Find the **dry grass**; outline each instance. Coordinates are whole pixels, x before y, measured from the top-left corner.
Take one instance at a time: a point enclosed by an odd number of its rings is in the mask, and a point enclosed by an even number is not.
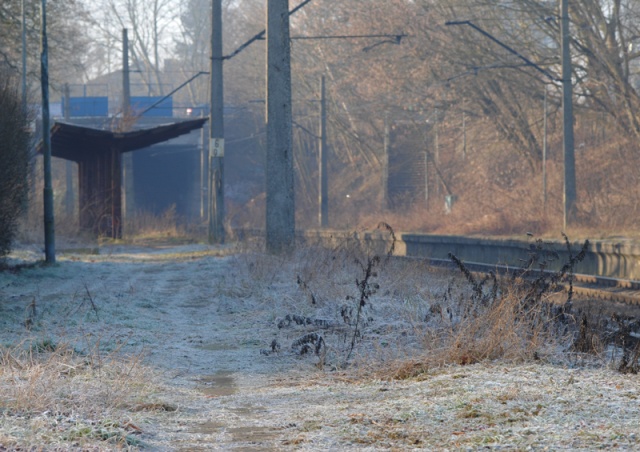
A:
[[[574,333],[579,327],[572,319],[564,318],[561,323],[557,309],[548,299],[552,293],[539,294],[526,280],[506,278],[502,280],[470,283],[461,273],[440,272],[424,262],[379,258],[379,264],[366,275],[367,264],[377,255],[366,245],[350,239],[329,249],[312,244],[299,248],[288,258],[268,256],[258,253],[242,255],[237,262],[254,286],[284,287],[282,278],[289,272],[287,287],[297,281],[297,289],[285,295],[277,303],[282,311],[278,315],[298,315],[313,319],[327,319],[334,327],[321,331],[329,348],[324,365],[331,367],[356,366],[358,376],[373,375],[400,378],[417,375],[428,369],[454,364],[465,365],[497,360],[515,362],[542,360],[546,362],[561,362],[564,358],[561,351],[572,344],[566,333]],[[283,329],[278,340],[285,347],[294,335]],[[354,346],[355,359],[349,360],[352,341]],[[366,314],[356,316],[360,306],[366,310]],[[362,290],[368,295],[362,303]],[[349,310],[348,319],[343,314],[345,308]],[[355,322],[356,317],[365,323]]]
[[[572,443],[564,449],[586,449],[619,441],[637,446],[635,378],[609,371],[603,359],[599,370],[572,365],[560,346],[566,345],[564,333],[553,328],[553,315],[544,303],[524,303],[530,293],[521,280],[503,283],[494,298],[492,280],[485,284],[481,296],[463,275],[429,267],[426,262],[387,259],[369,279],[381,286],[366,302],[367,312],[349,366],[343,368],[354,330],[339,314],[343,305],[357,306],[355,279],[362,279],[362,264],[372,251],[351,241],[334,248],[300,247],[290,256],[269,256],[260,252],[260,244],[247,246],[244,252],[221,260],[201,251],[154,250],[147,258],[129,255],[138,247],[117,247],[124,255],[78,256],[63,265],[6,275],[4,310],[10,315],[3,342],[39,333],[39,340],[0,350],[0,448],[97,449],[137,448],[206,450],[241,448],[359,450],[363,445],[380,450],[402,449],[477,448],[489,444],[522,451],[534,440],[533,447],[562,448],[567,442],[567,431],[580,424],[585,434],[608,419],[614,409],[632,421],[606,424],[600,439]],[[103,336],[100,347],[87,346],[84,353],[75,352],[57,336],[54,344],[41,338],[56,332],[54,320],[80,321],[63,331],[69,339],[79,330]],[[32,300],[25,289],[26,283],[56,276],[34,292],[43,306],[30,331],[24,331],[24,310]],[[291,344],[310,333],[321,334],[325,342],[326,360],[312,352],[302,355]],[[288,314],[327,321],[326,325],[315,324],[278,326],[278,318]],[[70,306],[63,305],[71,293],[86,293],[85,280],[97,282],[89,285],[100,312],[99,322],[86,298],[74,297]],[[160,376],[141,364],[139,355],[125,355],[143,345],[149,352],[146,363],[165,370]],[[283,347],[266,357],[259,352],[275,339]],[[229,386],[209,384],[212,376],[224,375]],[[58,310],[45,311],[44,303],[60,305]],[[574,409],[577,403],[594,413]],[[615,388],[628,383],[626,393]],[[615,400],[614,408],[601,401]],[[84,299],[84,309],[75,306]],[[314,365],[325,364],[321,372]]]
[[[136,435],[142,432],[139,407],[159,402],[155,397],[160,389],[152,372],[141,364],[139,356],[124,356],[116,352],[105,355],[99,352],[97,347],[89,354],[78,354],[64,344],[55,344],[45,339],[0,350],[0,448],[18,449],[36,444],[42,447],[85,448],[125,448],[141,444]]]
[[[358,367],[360,376],[374,374],[397,378],[404,378],[422,373],[429,369],[450,365],[466,365],[492,361],[515,362],[569,362],[565,351],[570,350],[579,331],[579,315],[565,313],[563,306],[552,301],[557,295],[555,281],[564,278],[565,274],[547,276],[533,271],[532,280],[510,277],[482,280],[459,273],[441,272],[430,267],[426,262],[384,259],[367,280],[362,273],[375,254],[364,245],[347,241],[328,250],[312,245],[298,249],[288,262],[257,254],[245,264],[256,282],[263,282],[273,286],[283,272],[291,271],[290,281],[298,281],[298,293],[290,296],[289,309],[284,314],[298,314],[311,318],[331,319],[337,329],[322,332],[329,348],[326,364],[341,367],[349,353],[351,338],[356,338],[354,364]],[[367,323],[361,325],[353,322],[359,303],[358,288],[362,289],[363,280],[370,287],[376,287],[365,301]],[[341,319],[341,311],[345,306],[354,312],[349,321]]]
[[[156,215],[152,213],[144,211],[137,211],[131,219],[125,221],[125,227],[123,233],[126,237],[132,237],[134,241],[142,241],[152,239],[173,239],[187,236],[185,227],[180,224],[175,204],[160,215]]]
[[[492,302],[482,303],[473,303],[467,298],[459,298],[445,307],[438,304],[431,305],[430,318],[418,333],[422,335],[424,349],[420,359],[401,363],[391,371],[390,376],[397,378],[413,377],[431,369],[453,364],[466,365],[490,361],[524,362],[538,360],[557,361],[562,359],[558,350],[571,342],[560,331],[557,320],[554,316],[551,304],[523,305],[524,293],[516,284],[509,287]]]

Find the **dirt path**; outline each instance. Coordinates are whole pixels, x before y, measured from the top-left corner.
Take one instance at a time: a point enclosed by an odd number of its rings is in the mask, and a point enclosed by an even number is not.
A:
[[[15,344],[28,339],[70,343],[78,352],[85,352],[97,345],[107,353],[116,349],[121,353],[141,356],[144,364],[157,370],[167,392],[157,395],[158,400],[177,411],[146,412],[141,416],[142,444],[152,448],[172,450],[208,450],[217,449],[260,450],[280,449],[296,426],[295,418],[272,410],[280,390],[285,392],[285,410],[295,412],[297,403],[292,395],[301,391],[300,383],[317,374],[316,357],[298,358],[286,352],[271,356],[260,355],[261,348],[267,348],[277,332],[275,319],[279,308],[286,306],[288,294],[275,286],[266,291],[260,285],[267,280],[277,285],[275,275],[280,269],[259,269],[253,274],[227,252],[203,246],[188,246],[173,248],[105,247],[97,254],[59,253],[59,264],[53,267],[28,269],[16,274],[0,274],[3,317],[0,339],[5,344]],[[25,330],[24,321],[32,300],[36,300],[37,313],[31,330]],[[20,257],[28,260],[33,257],[28,253]]]
[[[349,338],[338,326],[329,330],[307,327],[276,328],[277,319],[291,312],[336,322],[338,317],[336,304],[353,285],[353,273],[339,271],[343,263],[331,263],[329,270],[322,270],[316,254],[285,262],[255,255],[233,255],[232,251],[201,246],[165,248],[106,247],[97,255],[73,253],[60,254],[60,265],[0,273],[0,343],[10,347],[27,340],[67,342],[81,354],[93,349],[140,357],[139,365],[149,368],[152,387],[158,388],[138,405],[149,409],[126,408],[117,415],[127,417],[135,427],[136,445],[153,450],[458,450],[472,450],[482,447],[512,449],[631,449],[640,446],[638,395],[638,376],[624,376],[607,369],[565,365],[492,363],[434,369],[418,379],[401,381],[359,380],[332,369]],[[416,284],[401,274],[385,280],[385,296],[390,300],[371,315],[377,320],[367,331],[362,349],[374,350],[378,360],[396,360],[410,354],[418,342],[416,334],[431,297],[436,297],[441,283],[433,276],[421,274]],[[318,356],[299,356],[291,352],[290,343],[308,331],[321,331],[328,343],[327,362],[322,370],[317,367]],[[45,446],[26,438],[48,414],[36,413],[26,420],[5,414],[4,422],[15,422],[12,435],[0,430],[0,443]],[[319,303],[311,305],[295,279],[300,273],[315,288]],[[260,353],[275,338],[283,349],[268,356]],[[117,447],[97,440],[90,444],[101,451]],[[23,252],[16,257],[29,260],[35,255]],[[23,433],[17,434],[21,422],[27,422]],[[30,330],[25,329],[25,319],[33,321]],[[29,307],[35,302],[37,310],[33,317]],[[61,442],[63,450],[77,444]],[[60,445],[60,437],[51,443]]]
[[[159,414],[157,425],[144,429],[150,435],[145,442],[152,447],[195,450],[206,450],[231,448],[245,450],[278,450],[291,424],[265,407],[265,393],[271,393],[273,388],[297,381],[300,375],[291,373],[293,369],[301,368],[315,374],[312,360],[297,366],[290,357],[280,356],[275,359],[260,354],[260,349],[267,347],[275,329],[272,306],[266,300],[262,303],[254,298],[254,288],[249,287],[244,275],[233,274],[240,269],[229,264],[230,258],[207,258],[177,263],[163,263],[131,276],[131,286],[153,288],[142,302],[153,315],[153,324],[149,325],[147,362],[164,369],[171,385],[182,389],[180,393],[163,395],[163,400],[178,408],[179,413]]]

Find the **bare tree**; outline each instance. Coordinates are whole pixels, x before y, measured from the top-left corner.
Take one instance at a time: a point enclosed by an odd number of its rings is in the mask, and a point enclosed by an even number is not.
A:
[[[160,95],[164,93],[162,73],[162,59],[171,56],[172,47],[171,28],[177,25],[179,17],[179,2],[175,0],[103,0],[92,4],[92,12],[98,25],[99,36],[103,46],[107,45],[116,47],[115,51],[121,50],[121,40],[122,28],[131,29],[130,47],[132,66],[141,73],[142,78],[148,90]]]
[[[47,4],[48,36],[50,47],[50,80],[53,87],[61,91],[61,85],[66,82],[80,81],[84,75],[88,60],[86,53],[89,43],[87,32],[93,22],[81,1],[71,0],[63,2],[51,2]],[[7,0],[0,3],[0,61],[0,65],[7,67],[16,72],[21,71],[21,33],[22,27],[21,0]],[[27,67],[29,83],[34,85],[39,76],[40,20],[40,1],[26,0],[25,7],[27,38]]]

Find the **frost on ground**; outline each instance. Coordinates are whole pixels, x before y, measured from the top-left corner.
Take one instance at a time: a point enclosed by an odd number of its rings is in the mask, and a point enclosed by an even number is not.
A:
[[[362,281],[364,267],[354,261],[358,255],[305,248],[291,258],[272,257],[248,250],[193,245],[166,247],[104,246],[95,255],[84,252],[59,253],[59,264],[50,267],[38,266],[0,272],[0,450],[22,448],[105,450],[126,447],[159,450],[294,450],[476,449],[482,447],[509,449],[549,449],[638,448],[640,432],[637,375],[620,375],[602,362],[579,363],[579,356],[557,356],[554,347],[539,350],[542,360],[491,360],[469,365],[428,365],[405,380],[386,379],[405,363],[421,363],[420,354],[438,342],[430,317],[451,318],[446,303],[465,282],[417,263],[392,262],[376,271],[376,287],[361,314],[362,323],[348,367],[344,364],[352,343],[358,296],[357,280]],[[11,255],[11,264],[33,261],[38,257],[24,249]]]

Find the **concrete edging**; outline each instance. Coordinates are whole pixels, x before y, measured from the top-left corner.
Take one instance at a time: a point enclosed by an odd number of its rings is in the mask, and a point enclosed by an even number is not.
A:
[[[398,232],[394,255],[424,258],[447,259],[450,252],[464,261],[519,267],[529,258],[529,252],[532,246],[537,246],[534,238],[522,240],[508,239],[478,238],[455,236],[405,233]],[[590,241],[586,258],[574,267],[574,272],[588,275],[640,281],[640,244],[630,241]],[[354,239],[364,244],[373,252],[383,254],[390,248],[390,234],[379,231],[348,232],[337,230],[309,230],[299,232],[298,237],[305,242],[321,241],[325,245],[335,247]],[[556,253],[559,258],[550,262],[547,268],[551,270],[557,270],[569,260],[569,253],[566,243],[561,240],[543,240],[543,249],[551,254]],[[571,252],[574,256],[580,252],[584,242],[570,242]]]

